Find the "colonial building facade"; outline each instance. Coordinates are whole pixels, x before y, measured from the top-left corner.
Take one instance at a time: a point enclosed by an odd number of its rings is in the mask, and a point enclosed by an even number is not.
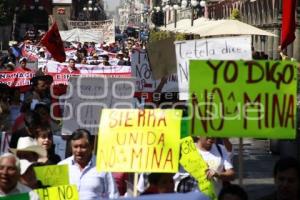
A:
[[[275,59],[279,58],[279,52],[278,48],[280,44],[281,27],[282,15],[282,2],[284,1],[278,0],[223,0],[216,3],[208,4],[208,14],[209,18],[217,19],[228,18],[230,15],[233,8],[238,9],[240,14],[241,20],[242,21],[273,33],[279,37],[275,37],[255,36],[253,38],[253,45],[256,50],[263,51],[268,54],[270,59]],[[286,52],[288,56],[300,61],[300,0],[296,0],[298,1],[298,6],[296,9],[297,22],[296,31],[296,38],[294,42],[290,45],[288,47]]]

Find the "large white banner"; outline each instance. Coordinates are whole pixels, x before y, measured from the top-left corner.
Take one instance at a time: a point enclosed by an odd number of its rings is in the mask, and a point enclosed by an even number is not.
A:
[[[241,59],[246,60],[252,60],[251,43],[251,36],[234,36],[236,37],[231,37],[213,38],[196,40],[184,41],[176,41],[175,44],[176,55],[177,65],[178,84],[180,94],[179,97],[180,100],[188,100],[189,82],[189,60],[193,59],[200,60],[207,60],[211,59],[224,60],[237,60]]]
[[[84,30],[74,32],[73,34],[77,34],[76,38],[84,38],[85,34],[86,36],[88,33],[90,38],[93,34],[97,34],[98,39],[100,36],[100,41],[97,42],[99,43],[104,41],[107,42],[114,42],[115,40],[115,29],[114,20],[110,19],[111,20],[95,21],[69,21],[68,26],[69,30],[74,29],[90,29],[88,30],[82,31]]]
[[[53,4],[72,4],[72,0],[52,0]]]
[[[130,77],[131,75],[131,66],[118,65],[110,66],[105,66],[101,64],[97,65],[79,64],[75,64],[76,68],[80,71],[80,74],[98,74],[96,73],[102,74],[106,74],[123,75],[127,77]],[[55,61],[49,60],[46,65],[46,71],[49,73],[60,73],[62,69],[66,68],[68,65],[68,63],[60,63]]]

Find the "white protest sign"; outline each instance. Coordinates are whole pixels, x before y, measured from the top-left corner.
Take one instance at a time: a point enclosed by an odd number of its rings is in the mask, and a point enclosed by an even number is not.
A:
[[[180,94],[179,97],[180,100],[188,100],[189,80],[189,60],[193,59],[200,60],[207,60],[211,59],[224,60],[237,60],[241,59],[246,60],[252,60],[251,43],[251,36],[236,36],[234,37],[210,38],[206,39],[185,41],[176,41],[175,44],[176,55],[177,65],[177,70],[179,89]]]
[[[52,3],[55,4],[72,4],[72,0],[52,0]]]
[[[116,41],[115,40],[115,24],[113,19],[109,19],[111,20],[95,21],[69,21],[68,26],[69,30],[72,31],[71,29],[73,29],[89,29],[84,31],[86,32],[82,32],[84,30],[81,30],[81,33],[79,34],[82,34],[77,36],[80,37],[90,34],[98,34],[98,38],[100,38],[98,42],[103,42],[101,41],[110,42],[108,43]]]
[[[105,66],[102,64],[97,65],[79,64],[75,64],[75,67],[79,70],[81,74],[93,74],[93,73],[97,74],[97,73],[102,74],[121,75],[131,76],[131,66],[119,65]],[[48,61],[46,65],[46,69],[48,73],[60,73],[62,69],[68,66],[68,63],[60,63],[55,61],[49,60]]]
[[[142,50],[133,50],[131,57],[131,63],[132,77],[136,77],[135,90],[137,92],[154,92],[161,80],[154,80],[153,76],[152,75],[152,71],[150,68],[148,60],[147,52]],[[168,78],[166,84],[165,84],[160,92],[176,92],[178,91],[178,87],[177,78],[176,74],[171,74]]]
[[[100,111],[104,108],[133,108],[134,84],[134,79],[130,78],[117,78],[95,77],[70,77],[67,93],[65,97],[64,111],[63,116],[63,121],[62,134],[67,135],[71,134],[75,130],[79,128],[84,128],[90,131],[93,136],[98,133],[99,124],[100,118]]]

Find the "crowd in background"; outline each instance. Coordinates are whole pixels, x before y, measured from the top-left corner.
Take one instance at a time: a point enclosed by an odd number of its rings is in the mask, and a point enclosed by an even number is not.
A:
[[[6,149],[11,153],[6,153],[0,156],[0,196],[22,192],[29,192],[33,189],[44,187],[35,177],[33,170],[34,166],[54,164],[65,164],[69,165],[70,183],[78,186],[80,199],[114,198],[125,195],[128,190],[128,182],[132,181],[132,174],[124,173],[117,173],[97,172],[93,147],[94,139],[88,131],[83,129],[74,130],[71,136],[64,138],[70,145],[70,151],[66,151],[65,157],[62,157],[55,152],[54,136],[61,137],[61,128],[62,122],[53,118],[52,105],[54,101],[50,91],[53,80],[51,76],[43,75],[44,69],[31,69],[27,67],[28,58],[22,57],[21,46],[28,44],[34,44],[39,47],[35,49],[38,59],[51,59],[51,55],[33,39],[33,33],[29,33],[24,43],[11,43],[8,54],[0,56],[0,71],[13,71],[20,70],[36,72],[36,76],[32,78],[30,86],[26,86],[18,88],[12,88],[4,84],[0,84],[0,131],[3,137],[7,137],[9,141]],[[246,192],[239,186],[229,183],[235,179],[235,172],[232,160],[233,151],[228,140],[217,140],[213,138],[201,137],[195,139],[195,144],[199,152],[208,165],[207,178],[215,183],[215,188],[220,200],[227,200],[231,199],[244,200],[248,199]],[[144,43],[137,38],[128,37],[127,39],[109,43],[103,42],[99,44],[91,43],[65,43],[65,49],[74,50],[68,57],[69,72],[76,71],[74,63],[109,66],[114,64],[119,65],[131,65],[130,55],[132,49],[145,49]],[[139,191],[141,195],[178,192],[182,193],[199,191],[198,182],[183,170],[177,174],[159,173],[141,174],[139,184]],[[262,200],[282,200],[286,199],[293,200],[299,199],[300,177],[299,163],[291,158],[277,163],[274,170],[274,178],[277,191]],[[39,199],[36,195],[31,192],[31,199]],[[266,59],[266,55],[257,55]]]

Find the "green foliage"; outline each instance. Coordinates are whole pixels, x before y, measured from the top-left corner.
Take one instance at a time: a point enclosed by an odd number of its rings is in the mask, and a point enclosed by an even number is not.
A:
[[[186,39],[186,35],[182,33],[175,33],[167,31],[159,31],[151,30],[150,33],[149,42],[153,42],[161,40],[172,37],[175,40],[173,41],[178,40],[184,40]]]
[[[182,33],[176,33],[175,36],[175,40],[179,40],[177,41],[182,40],[186,40],[186,34]]]
[[[234,8],[235,9],[232,9],[230,17],[230,19],[239,20],[240,20],[241,16],[240,18],[240,11],[238,9]]]

